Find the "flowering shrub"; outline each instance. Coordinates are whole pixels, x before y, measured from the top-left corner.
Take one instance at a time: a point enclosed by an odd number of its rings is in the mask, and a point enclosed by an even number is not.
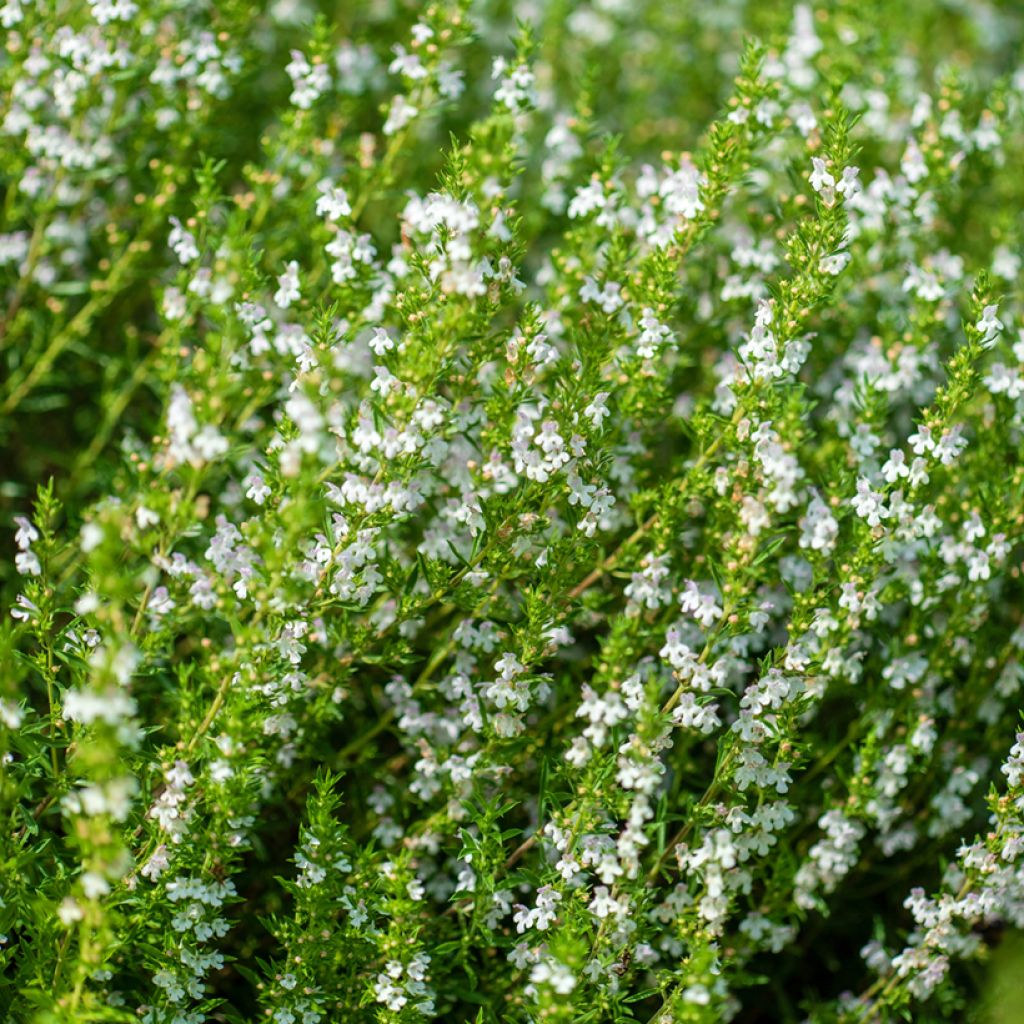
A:
[[[1024,23],[1018,4],[744,4],[432,2],[308,3],[5,0],[0,255],[5,616],[1,633],[0,1009],[21,1022],[637,1022],[965,1020],[979,981],[971,966],[1006,929],[1024,926],[1024,622],[1024,322],[1020,307],[1024,195],[1024,71],[1014,62]]]

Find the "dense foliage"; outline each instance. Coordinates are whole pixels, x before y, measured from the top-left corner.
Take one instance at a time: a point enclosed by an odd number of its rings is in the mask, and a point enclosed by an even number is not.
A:
[[[435,1],[4,0],[0,98],[0,430],[4,613],[0,644],[0,1014],[14,1022],[516,1023],[961,1021],[982,1012],[988,951],[1024,925],[1024,585],[1024,264],[1024,12],[1016,2],[748,4],[743,0]]]

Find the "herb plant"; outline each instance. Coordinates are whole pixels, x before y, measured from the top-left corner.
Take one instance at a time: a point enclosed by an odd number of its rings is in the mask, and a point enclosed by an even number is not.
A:
[[[1024,11],[1017,2],[788,4],[459,0],[276,0],[4,0],[0,71],[0,422],[4,616],[0,651],[0,1012],[14,1023],[665,1024],[770,1021],[822,1024],[980,1019],[987,952],[1024,924],[1024,586],[1024,174]]]

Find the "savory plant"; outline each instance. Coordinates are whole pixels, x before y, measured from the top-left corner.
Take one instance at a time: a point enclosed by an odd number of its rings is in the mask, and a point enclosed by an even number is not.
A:
[[[1024,922],[1024,586],[1024,330],[1020,289],[1024,243],[1024,13],[1017,4],[718,4],[411,2],[5,0],[1,94],[0,341],[6,611],[0,633],[0,1009],[21,1022],[504,1022],[935,1021],[975,1019],[987,950]]]

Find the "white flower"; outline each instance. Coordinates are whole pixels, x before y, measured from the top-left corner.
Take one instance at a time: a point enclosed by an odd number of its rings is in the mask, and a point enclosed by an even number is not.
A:
[[[394,135],[408,124],[419,114],[419,110],[400,93],[393,98],[388,116],[382,130],[386,136]]]
[[[17,528],[15,535],[15,543],[22,550],[28,550],[32,543],[39,539],[39,532],[29,520],[22,516],[17,516],[13,518]]]
[[[84,911],[77,901],[72,896],[68,896],[63,899],[57,911],[57,915],[62,924],[69,927],[76,922],[82,920],[84,916]]]
[[[822,258],[819,262],[819,266],[822,272],[832,276],[836,276],[842,272],[849,263],[852,257],[849,252],[840,252]]]
[[[374,330],[373,336],[369,342],[369,346],[377,356],[382,356],[387,352],[395,349],[395,343],[386,330],[377,326]]]
[[[346,191],[342,188],[335,186],[328,178],[319,183],[318,190],[320,194],[316,203],[316,215],[325,217],[331,221],[336,221],[351,214],[351,210]]]
[[[42,570],[41,564],[38,558],[34,552],[28,550],[26,551],[19,551],[15,556],[15,567],[18,573],[22,575],[27,575],[36,576],[41,574]]]
[[[825,162],[822,158],[814,157],[812,160],[812,172],[809,179],[812,187],[815,191],[821,193],[826,189],[835,186],[835,179],[831,173],[827,170]]]
[[[975,323],[975,328],[981,335],[981,343],[984,348],[991,348],[997,343],[998,337],[1004,326],[997,316],[997,304],[985,305],[981,318]]]
[[[287,265],[285,273],[277,278],[279,287],[274,296],[274,301],[280,308],[285,309],[300,298],[300,291],[298,271],[298,261],[290,261]]]
[[[247,477],[245,483],[247,484],[246,497],[253,501],[259,505],[263,505],[272,492],[271,488],[266,484],[262,476],[256,472]]]
[[[884,503],[883,495],[871,489],[870,481],[862,477],[857,481],[857,494],[851,501],[858,516],[867,520],[869,526],[875,527],[879,526],[882,520],[888,517],[889,512]]]
[[[602,391],[597,394],[587,406],[584,410],[584,415],[591,420],[592,425],[596,428],[600,428],[604,419],[611,414],[606,405],[610,393]]]
[[[836,191],[844,195],[848,200],[862,190],[862,188],[859,178],[859,169],[856,167],[848,167],[843,170],[841,179],[836,186]]]

